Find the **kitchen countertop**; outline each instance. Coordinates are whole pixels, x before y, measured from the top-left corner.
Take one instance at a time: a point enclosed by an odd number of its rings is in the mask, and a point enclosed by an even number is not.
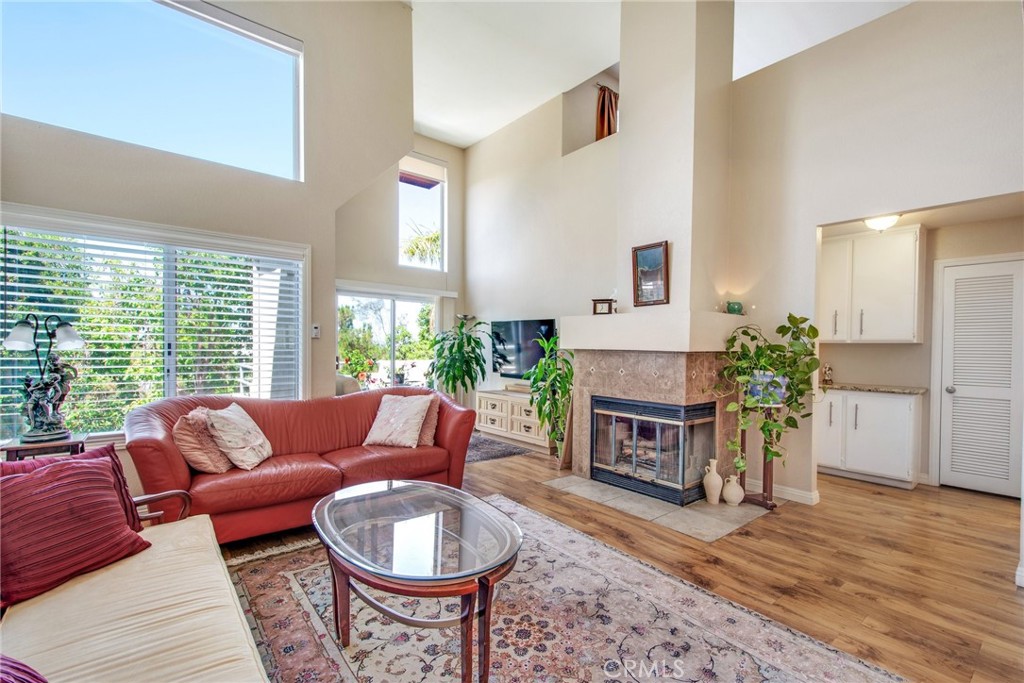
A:
[[[922,395],[927,393],[928,389],[923,387],[911,387],[865,384],[860,384],[835,382],[830,385],[822,385],[823,388],[835,390],[854,391],[877,393],[884,393],[908,395]]]

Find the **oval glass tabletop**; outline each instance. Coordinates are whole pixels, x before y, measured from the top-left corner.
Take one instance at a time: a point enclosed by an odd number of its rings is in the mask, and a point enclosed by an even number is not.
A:
[[[516,555],[522,543],[522,534],[517,524],[501,511],[482,500],[458,489],[435,483],[416,481],[383,481],[358,485],[340,490],[320,500],[313,509],[313,522],[322,540],[341,558],[379,577],[407,581],[446,582],[483,574],[503,564]]]

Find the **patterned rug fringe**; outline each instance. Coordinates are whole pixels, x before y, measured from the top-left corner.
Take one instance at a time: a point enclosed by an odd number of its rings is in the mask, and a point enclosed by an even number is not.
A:
[[[235,567],[248,562],[267,558],[320,545],[322,545],[318,537],[314,537],[291,542],[279,544],[272,547],[253,551],[226,559],[225,562],[228,567]]]

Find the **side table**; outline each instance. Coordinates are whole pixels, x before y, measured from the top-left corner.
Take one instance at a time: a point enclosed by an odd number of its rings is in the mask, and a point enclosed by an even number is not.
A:
[[[67,438],[51,441],[27,443],[22,443],[17,439],[0,446],[0,452],[5,460],[14,461],[32,457],[47,455],[76,455],[85,451],[85,443],[90,433],[73,433]]]

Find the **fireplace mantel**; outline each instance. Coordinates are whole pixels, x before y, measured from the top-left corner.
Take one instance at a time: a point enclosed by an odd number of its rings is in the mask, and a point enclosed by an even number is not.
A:
[[[607,315],[563,316],[559,322],[560,346],[576,350],[672,352],[717,352],[725,350],[725,342],[734,328],[743,323],[744,317],[711,311],[689,311],[662,306],[631,310],[625,313]]]

